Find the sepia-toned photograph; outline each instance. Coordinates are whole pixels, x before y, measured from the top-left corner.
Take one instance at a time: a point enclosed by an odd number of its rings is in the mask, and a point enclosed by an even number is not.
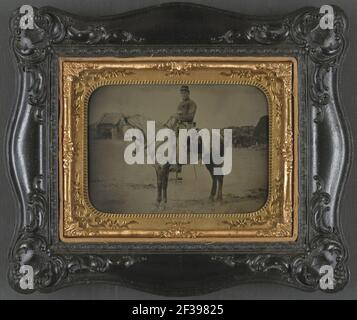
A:
[[[269,154],[268,141],[269,133],[268,104],[265,94],[258,88],[253,86],[232,84],[188,85],[116,85],[99,87],[91,96],[88,108],[88,181],[89,197],[92,204],[98,211],[114,213],[153,213],[157,212],[174,213],[241,213],[257,211],[264,206],[268,195],[268,164]],[[167,141],[158,138],[163,128],[172,133],[174,160],[169,163],[161,163],[157,153]],[[198,133],[197,144],[198,161],[192,161],[193,155],[188,153],[193,150],[192,137],[187,138],[186,149],[181,149],[179,136],[183,132]],[[188,151],[187,162],[177,160],[183,155],[182,150]],[[207,144],[204,143],[203,129],[210,133]],[[150,141],[150,126],[154,126],[154,142]],[[156,159],[149,158],[149,150],[156,151]],[[214,139],[213,132],[218,132],[220,137]],[[139,158],[145,160],[141,163],[134,161]],[[222,162],[215,161],[221,156]],[[209,161],[204,161],[203,153]],[[141,139],[142,147],[138,146]],[[218,149],[218,156],[214,154]]]

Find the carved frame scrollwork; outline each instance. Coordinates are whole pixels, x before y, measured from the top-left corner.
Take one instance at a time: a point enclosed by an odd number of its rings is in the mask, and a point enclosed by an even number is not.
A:
[[[322,30],[319,26],[320,16],[318,8],[304,8],[283,17],[257,18],[192,4],[178,3],[148,8],[110,18],[88,19],[69,14],[53,8],[35,8],[34,30],[22,30],[19,25],[21,15],[17,9],[10,20],[11,44],[18,68],[18,98],[8,128],[7,154],[11,179],[19,204],[18,224],[9,255],[9,282],[15,290],[25,293],[36,291],[47,292],[73,284],[103,281],[117,283],[152,292],[169,295],[185,295],[200,294],[248,281],[273,281],[306,290],[320,290],[321,266],[331,266],[334,272],[333,288],[325,291],[333,292],[342,289],[348,281],[347,253],[339,223],[339,202],[350,164],[350,134],[339,102],[337,77],[346,48],[347,19],[342,10],[334,6],[334,24],[332,29]],[[298,239],[287,243],[120,243],[99,244],[63,243],[59,238],[58,160],[59,132],[58,59],[65,57],[141,57],[196,56],[294,57],[297,62],[299,116],[298,121],[299,138],[298,155],[299,222]],[[21,288],[21,265],[32,265],[34,272],[34,289],[26,290]],[[161,72],[183,74],[190,72],[191,66],[178,67],[169,62],[156,66]],[[185,234],[185,226],[177,224],[166,230],[164,236],[175,230]],[[64,160],[72,152],[73,144],[65,143]],[[234,227],[240,221],[226,221]],[[178,22],[183,27],[179,30],[173,28]],[[283,157],[290,154],[282,147]],[[222,275],[212,278],[212,274]]]

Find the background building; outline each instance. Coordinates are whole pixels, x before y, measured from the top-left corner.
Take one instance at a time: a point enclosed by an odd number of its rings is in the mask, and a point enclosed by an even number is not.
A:
[[[120,119],[122,118],[122,114],[118,113],[104,113],[101,119],[90,128],[91,131],[95,130],[95,137],[98,139],[114,139],[123,138],[123,133],[121,129],[119,126]]]

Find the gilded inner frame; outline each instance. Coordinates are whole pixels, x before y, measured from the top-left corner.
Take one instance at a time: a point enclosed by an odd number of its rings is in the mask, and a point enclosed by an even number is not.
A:
[[[76,58],[64,57],[59,59],[60,69],[60,95],[61,99],[59,135],[60,143],[59,158],[60,190],[60,239],[65,242],[259,242],[279,242],[296,241],[298,234],[298,120],[297,91],[297,63],[294,58],[284,57],[226,57],[206,58],[202,57],[128,58]],[[94,91],[101,86],[122,84],[236,84],[256,86],[266,94],[269,110],[269,185],[267,202],[260,210],[248,213],[220,214],[193,214],[181,213],[129,214],[100,212],[91,204],[88,193],[87,118],[89,98]]]

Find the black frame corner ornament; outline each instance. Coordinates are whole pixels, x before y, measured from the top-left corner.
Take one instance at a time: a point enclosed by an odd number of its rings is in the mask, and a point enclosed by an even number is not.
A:
[[[244,282],[273,281],[306,290],[322,290],[329,292],[341,290],[348,281],[347,253],[339,223],[339,203],[351,161],[351,140],[346,120],[339,102],[337,77],[346,48],[347,17],[339,7],[333,7],[334,19],[332,28],[320,29],[319,22],[322,17],[319,8],[304,8],[285,16],[258,18],[193,4],[174,3],[152,7],[113,17],[94,19],[83,18],[52,8],[34,8],[33,29],[22,29],[19,24],[23,14],[17,9],[10,20],[11,44],[18,68],[18,98],[8,128],[7,151],[10,175],[19,205],[18,225],[9,256],[9,282],[14,289],[23,293],[52,291],[73,284],[103,281],[120,284],[151,292],[168,295],[187,295],[200,294]],[[298,60],[299,146],[299,239],[293,243],[169,244],[97,244],[61,243],[58,234],[58,64],[58,58],[65,55],[83,57],[122,56],[292,56]],[[320,285],[329,267],[332,271],[333,285],[325,287]],[[23,282],[26,266],[30,266],[34,277],[34,283]]]

